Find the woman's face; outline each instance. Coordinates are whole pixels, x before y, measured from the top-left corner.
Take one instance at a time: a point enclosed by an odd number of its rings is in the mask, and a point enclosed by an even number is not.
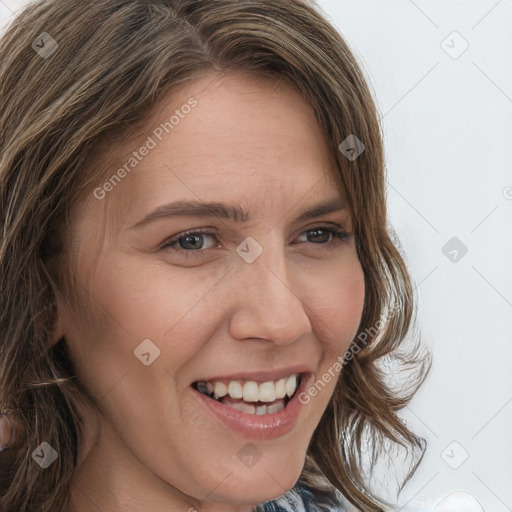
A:
[[[163,99],[139,141],[125,143],[108,179],[127,163],[113,187],[101,184],[76,214],[72,235],[76,285],[84,303],[77,311],[61,303],[59,321],[76,367],[79,380],[97,402],[101,429],[89,434],[96,442],[79,471],[91,473],[76,487],[98,506],[107,503],[120,505],[125,496],[133,510],[145,510],[149,504],[171,503],[200,510],[244,510],[287,492],[299,478],[310,440],[333,393],[339,372],[334,370],[356,334],[364,302],[364,279],[353,236],[343,239],[334,230],[353,230],[347,203],[331,180],[333,170],[321,131],[309,106],[284,82],[252,80],[245,75],[235,74],[223,78],[210,75],[192,82]],[[323,383],[316,395],[299,401],[298,394],[320,379]],[[328,212],[320,212],[322,205],[339,203]],[[213,209],[198,208],[198,203],[216,203]],[[295,390],[293,375],[300,375],[300,389]]]

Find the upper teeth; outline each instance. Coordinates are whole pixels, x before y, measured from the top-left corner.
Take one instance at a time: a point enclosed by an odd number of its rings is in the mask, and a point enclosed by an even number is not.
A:
[[[296,391],[298,383],[298,374],[292,374],[287,378],[283,378],[276,381],[268,381],[260,383],[253,381],[240,381],[236,380],[225,383],[220,381],[210,382],[200,382],[197,388],[201,391],[205,391],[210,394],[213,392],[216,399],[228,395],[232,398],[237,399],[242,399],[247,402],[272,402],[277,399],[281,399],[287,396],[291,397]]]

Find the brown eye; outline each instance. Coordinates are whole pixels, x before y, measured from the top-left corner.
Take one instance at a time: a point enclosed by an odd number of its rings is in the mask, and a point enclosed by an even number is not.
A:
[[[323,226],[311,229],[303,233],[306,235],[306,241],[318,245],[328,246],[326,248],[335,248],[340,243],[350,238],[351,235],[339,227],[329,227]]]

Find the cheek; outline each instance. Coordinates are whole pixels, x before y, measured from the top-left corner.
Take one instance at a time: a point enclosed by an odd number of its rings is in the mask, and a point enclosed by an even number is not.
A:
[[[182,322],[192,315],[194,309],[205,297],[217,278],[213,276],[208,280],[198,280],[183,272],[170,272],[165,265],[148,268],[146,261],[134,259],[129,265],[120,266],[105,260],[95,276],[89,297],[93,297],[92,301],[100,305],[97,312],[109,331],[123,333],[123,338],[132,342],[166,334],[170,336],[175,332],[180,330]]]
[[[317,338],[322,345],[323,355],[318,369],[309,385],[299,398],[302,403],[309,406],[314,413],[312,417],[314,421],[318,421],[323,413],[335,389],[340,373],[343,369],[343,361],[357,333],[364,305],[365,293],[364,273],[358,261],[346,266],[340,271],[332,272],[328,278],[324,278],[315,297],[310,303],[314,305],[315,321],[314,330]]]
[[[163,364],[172,373],[197,352],[208,335],[207,331],[212,325],[204,307],[209,291],[220,278],[216,275],[210,275],[208,279],[194,280],[185,272],[171,272],[154,268],[149,273],[147,264],[142,261],[125,266],[105,258],[97,268],[97,272],[89,282],[89,288],[82,298],[84,306],[82,311],[75,311],[69,321],[67,330],[73,359],[76,363],[78,376],[100,395],[115,384],[129,370],[137,372],[145,368],[133,352],[148,338],[155,346],[155,354],[159,352],[165,356],[171,349],[173,358],[165,357],[155,359],[157,367]],[[84,316],[83,311],[86,307],[91,309],[91,315]]]
[[[325,277],[322,282],[322,286],[318,288],[317,296],[312,302],[316,304],[315,312],[319,317],[315,329],[320,339],[324,340],[325,347],[329,354],[338,355],[345,351],[356,334],[359,326],[364,305],[365,295],[365,283],[363,269],[357,260],[339,270]]]

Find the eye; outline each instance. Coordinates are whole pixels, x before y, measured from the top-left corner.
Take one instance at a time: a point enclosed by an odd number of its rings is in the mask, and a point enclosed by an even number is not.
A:
[[[336,248],[339,243],[349,239],[351,235],[339,227],[317,227],[304,232],[302,235],[306,235],[307,240],[318,245],[326,245],[328,249]]]
[[[199,230],[190,230],[172,237],[164,242],[159,249],[163,251],[169,251],[187,257],[199,257],[209,249],[216,247],[220,248],[222,245],[218,242],[216,233]],[[332,250],[337,248],[346,241],[351,238],[352,235],[341,228],[341,226],[319,226],[303,232],[299,237],[300,241],[297,245],[305,242],[314,245],[322,246],[322,249]],[[217,243],[211,242],[207,248],[204,240],[208,237],[215,239]]]
[[[204,245],[204,237],[210,237],[215,238],[217,234],[203,231],[188,231],[175,236],[165,242],[161,248],[162,250],[167,249],[177,252],[202,252],[205,250]]]

